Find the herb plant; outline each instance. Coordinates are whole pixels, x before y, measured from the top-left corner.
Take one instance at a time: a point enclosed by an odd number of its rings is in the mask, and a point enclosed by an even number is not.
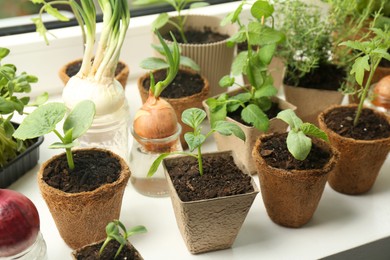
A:
[[[238,8],[227,15],[222,22],[222,25],[229,23],[236,23],[240,28],[238,32],[228,39],[229,44],[247,43],[247,51],[240,52],[233,61],[231,74],[235,76],[243,74],[246,75],[250,83],[250,87],[245,87],[238,84],[235,80],[235,78],[228,75],[223,77],[219,83],[221,87],[229,87],[234,85],[239,86],[245,92],[231,97],[224,93],[217,98],[210,98],[206,101],[210,109],[210,117],[212,125],[217,121],[225,119],[228,112],[233,112],[242,107],[241,116],[242,120],[247,123],[252,125],[260,131],[266,131],[269,126],[269,120],[265,112],[272,106],[271,97],[277,95],[277,90],[273,85],[273,80],[271,76],[268,72],[268,67],[272,59],[278,44],[284,41],[285,37],[284,34],[274,29],[274,20],[273,16],[274,8],[268,1],[258,0],[252,4],[251,9],[252,18],[246,25],[241,21],[240,15],[244,5],[251,4],[247,1],[242,1]],[[267,20],[272,21],[270,26],[266,25]]]
[[[188,145],[190,152],[185,152],[177,151],[169,153],[162,153],[156,158],[148,172],[147,176],[150,177],[156,172],[163,159],[170,155],[177,154],[187,155],[196,158],[198,162],[199,172],[202,177],[203,174],[202,152],[201,148],[203,144],[206,140],[212,133],[217,132],[223,135],[228,136],[233,134],[245,142],[245,135],[241,128],[235,124],[230,122],[224,121],[217,121],[211,129],[206,135],[202,134],[201,130],[202,130],[201,124],[206,117],[206,112],[198,108],[190,108],[183,111],[182,116],[182,121],[187,125],[193,128],[193,132],[189,132],[185,133],[184,138]],[[195,150],[197,150],[197,153],[191,153]]]
[[[116,240],[120,245],[114,257],[114,259],[118,256],[123,248],[126,244],[128,240],[129,237],[136,234],[148,232],[144,226],[136,226],[128,230],[126,228],[123,223],[118,220],[115,220],[109,223],[108,223],[106,227],[106,231],[107,237],[99,251],[100,256],[108,244],[111,240]]]
[[[170,19],[168,13],[160,13],[156,20],[152,24],[153,30],[158,29],[162,27],[168,23],[173,25],[177,29],[180,34],[181,38],[184,43],[188,43],[186,35],[185,37],[184,27],[187,17],[182,15],[182,12],[185,7],[189,5],[189,9],[205,6],[209,4],[203,0],[145,0],[137,0],[133,3],[136,5],[142,5],[155,4],[159,3],[164,2],[170,5],[174,8],[177,13],[177,22]]]
[[[367,96],[371,83],[374,74],[382,58],[390,61],[390,54],[388,53],[388,49],[390,45],[390,29],[387,25],[384,30],[376,28],[370,28],[376,34],[373,38],[363,42],[357,41],[347,41],[340,44],[348,47],[353,49],[356,53],[355,59],[351,69],[350,74],[355,75],[355,79],[358,84],[360,88],[358,91],[359,100],[359,104],[357,110],[356,115],[353,122],[355,126],[357,125],[363,108],[364,102]],[[366,71],[369,72],[367,81],[363,87],[363,81],[364,75]]]
[[[15,65],[11,64],[2,64],[3,59],[8,56],[11,50],[0,47],[0,168],[2,168],[11,160],[16,157],[18,153],[25,151],[27,145],[22,141],[11,137],[15,130],[11,120],[15,112],[22,115],[26,106],[37,106],[45,102],[48,98],[48,94],[45,93],[37,98],[34,102],[29,104],[30,98],[29,96],[20,96],[25,93],[29,93],[31,90],[31,83],[35,83],[39,80],[35,76],[22,72],[21,74],[17,74],[17,69]]]
[[[84,100],[76,105],[72,111],[66,116],[63,126],[63,134],[59,133],[56,128],[58,123],[64,118],[67,111],[66,106],[62,103],[55,102],[46,104],[39,107],[26,117],[14,133],[13,137],[23,140],[34,138],[53,132],[60,140],[60,142],[53,143],[48,147],[55,149],[65,149],[68,165],[71,170],[73,170],[75,166],[71,149],[79,143],[75,140],[86,132],[92,124],[95,113],[95,106],[93,102],[88,100]]]
[[[303,123],[301,119],[297,117],[293,110],[287,109],[278,113],[277,117],[285,122],[290,126],[290,131],[288,132],[287,141],[286,139],[288,151],[292,154],[295,159],[300,160],[305,160],[310,152],[312,145],[312,140],[308,135],[322,139],[328,142],[328,138],[325,132],[320,129],[314,125],[310,123]]]

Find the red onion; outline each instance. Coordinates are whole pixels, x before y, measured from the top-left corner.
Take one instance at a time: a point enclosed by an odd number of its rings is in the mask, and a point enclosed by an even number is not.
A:
[[[38,212],[34,204],[24,195],[15,191],[4,189],[0,189],[0,257],[12,256],[25,250],[32,245],[35,241],[39,232],[40,224]]]

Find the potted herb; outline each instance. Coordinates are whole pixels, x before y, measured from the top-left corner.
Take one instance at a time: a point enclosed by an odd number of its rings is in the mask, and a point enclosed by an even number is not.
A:
[[[283,88],[286,100],[297,106],[296,114],[304,121],[317,124],[317,117],[320,112],[331,104],[340,104],[343,98],[342,92],[338,91],[341,87],[347,74],[344,68],[334,63],[332,59],[332,34],[334,30],[333,23],[326,18],[322,13],[320,7],[306,3],[300,0],[289,0],[285,1],[277,1],[276,4],[280,18],[279,29],[286,34],[286,41],[278,47],[276,55],[283,59],[286,68],[283,83]]]
[[[29,104],[30,96],[23,96],[31,91],[31,83],[37,82],[37,78],[24,72],[18,75],[16,66],[12,64],[3,64],[2,61],[10,53],[9,49],[0,47],[0,136],[0,188],[6,188],[29,170],[35,166],[39,158],[39,146],[43,141],[43,137],[24,141],[13,138],[12,136],[18,124],[11,122],[15,113],[22,115],[25,111],[25,106],[37,106],[46,101],[48,97],[47,92],[37,98],[35,102]]]
[[[38,32],[45,37],[45,41],[48,42],[47,35],[47,31],[42,20],[42,13],[46,12],[52,15],[59,20],[64,21],[68,19],[58,12],[54,6],[58,4],[65,4],[69,5],[82,31],[83,38],[85,42],[85,49],[80,70],[75,76],[71,77],[63,90],[62,97],[68,109],[72,109],[77,104],[81,101],[87,99],[93,101],[96,106],[96,115],[92,125],[85,135],[82,136],[79,141],[85,146],[99,147],[106,148],[115,152],[127,160],[128,154],[128,134],[129,112],[124,90],[120,83],[115,78],[115,69],[118,63],[121,50],[129,24],[130,16],[127,0],[110,1],[110,0],[97,1],[103,13],[103,20],[101,32],[95,53],[94,50],[94,45],[96,41],[96,12],[95,1],[91,0],[81,1],[80,5],[77,1],[69,0],[48,1],[42,0],[32,2],[42,4],[38,17],[33,19]]]
[[[220,26],[221,21],[218,17],[201,15],[184,15],[182,11],[188,5],[192,8],[207,5],[204,1],[192,0],[172,0],[174,1],[163,0],[176,10],[177,16],[171,17],[166,13],[161,13],[157,18],[152,25],[153,31],[157,29],[166,41],[171,42],[170,32],[172,31],[179,44],[183,56],[186,56],[194,60],[200,67],[200,74],[209,80],[210,86],[210,91],[209,96],[215,95],[225,90],[217,87],[219,79],[224,75],[229,73],[233,58],[234,52],[234,48],[227,47],[227,39],[236,32],[237,28],[234,25]],[[141,5],[152,3],[159,3],[162,1],[156,0],[138,0],[133,3]],[[157,36],[153,40],[156,44],[158,41]]]
[[[174,109],[178,118],[179,118],[184,110],[188,108],[195,107],[202,108],[202,101],[207,98],[210,88],[208,80],[200,74],[198,72],[200,67],[190,58],[180,55],[173,58],[179,59],[180,66],[185,67],[178,70],[174,78],[161,93],[161,97],[165,99]],[[153,77],[155,81],[163,81],[167,76],[169,69],[178,61],[169,59],[164,49],[159,45],[152,45],[154,49],[160,53],[163,58],[151,57],[142,61],[140,65],[143,69],[147,69],[153,72]],[[143,103],[146,102],[151,84],[151,80],[150,73],[146,73],[139,78],[137,82],[138,87],[141,97]],[[188,126],[181,122],[180,122],[182,130],[180,138],[183,149],[188,148],[184,139],[184,133],[190,130]],[[164,40],[160,37],[160,43],[165,44]],[[171,49],[166,49],[171,52]]]
[[[231,76],[224,76],[220,81],[220,86],[226,88],[234,85],[239,87],[238,90],[225,94],[207,99],[204,103],[207,112],[212,125],[219,120],[226,120],[230,122],[234,122],[246,133],[247,141],[244,143],[234,137],[224,137],[216,133],[214,136],[217,144],[218,150],[235,150],[240,161],[244,166],[247,173],[255,173],[256,171],[251,155],[254,144],[261,132],[274,131],[284,132],[288,125],[279,120],[273,119],[279,111],[288,108],[293,108],[293,106],[276,97],[277,90],[273,85],[273,80],[268,71],[268,67],[276,50],[278,44],[284,40],[284,35],[278,31],[266,25],[266,20],[273,20],[272,14],[274,10],[272,5],[266,1],[259,0],[253,3],[251,7],[251,13],[253,18],[248,24],[244,24],[240,18],[240,14],[243,7],[247,2],[243,1],[238,7],[225,18],[225,20],[240,25],[240,31],[232,36],[229,41],[233,43],[239,43],[246,42],[248,46],[247,51],[242,51],[235,57],[232,68],[232,74],[235,76],[243,74],[247,76],[249,82],[249,86],[242,86]]]
[[[104,237],[104,229],[108,222],[119,217],[124,190],[131,173],[124,159],[110,151],[98,148],[85,148],[72,151],[72,148],[78,144],[76,139],[84,134],[92,123],[95,112],[95,107],[92,101],[85,100],[76,105],[66,117],[63,126],[63,135],[56,128],[57,124],[63,119],[67,111],[66,106],[62,103],[50,103],[40,106],[25,118],[13,136],[22,140],[39,136],[53,132],[61,141],[52,144],[49,148],[60,149],[65,149],[66,152],[53,157],[41,165],[38,175],[38,185],[41,193],[52,215],[61,236],[71,248],[78,248],[87,244],[98,241]]]
[[[106,231],[106,239],[83,247],[73,251],[72,253],[73,259],[77,260],[90,259],[102,260],[106,259],[109,260],[113,259],[134,260],[142,260],[143,258],[130,242],[128,241],[129,237],[139,233],[143,233],[147,231],[144,226],[136,226],[128,230],[126,228],[123,223],[118,220],[115,220],[109,223],[108,223],[105,229]]]
[[[371,28],[375,35],[373,38],[363,42],[355,41],[348,41],[341,44],[352,49],[358,53],[352,67],[351,74],[353,74],[357,83],[360,87],[360,101],[358,105],[340,106],[334,106],[327,109],[319,115],[319,125],[328,135],[331,143],[340,151],[340,161],[337,170],[329,176],[329,184],[336,191],[347,194],[361,194],[370,190],[374,184],[382,165],[386,159],[390,148],[390,119],[388,115],[363,106],[368,92],[372,79],[376,69],[382,58],[390,60],[390,56],[387,52],[387,49],[390,44],[390,32],[388,26],[384,31],[380,29]],[[364,73],[369,71],[369,77],[363,86]]]
[[[312,124],[308,123],[303,123],[292,110],[288,109],[278,113],[278,118],[289,124],[291,130],[287,133],[273,133],[260,136],[253,150],[253,156],[255,160],[259,178],[262,197],[268,214],[272,221],[280,225],[290,227],[300,227],[308,222],[312,217],[319,203],[329,174],[335,169],[339,156],[338,151],[331,146],[325,133]]]
[[[240,165],[235,159],[235,155],[232,151],[228,151],[203,154],[201,148],[206,139],[215,131],[225,135],[233,134],[245,141],[245,135],[237,125],[226,121],[218,121],[206,135],[201,132],[201,124],[207,115],[203,110],[196,108],[191,108],[184,111],[182,115],[182,121],[193,128],[193,132],[187,132],[185,136],[190,152],[181,152],[163,153],[154,161],[147,175],[152,176],[162,162],[167,179],[172,203],[176,218],[177,224],[188,249],[193,254],[228,248],[232,245],[255,197],[259,190],[250,176],[242,172]],[[170,158],[165,158],[175,154],[183,155]]]

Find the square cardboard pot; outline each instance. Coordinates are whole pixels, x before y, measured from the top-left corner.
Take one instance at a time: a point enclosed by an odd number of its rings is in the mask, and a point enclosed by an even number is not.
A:
[[[163,163],[164,169],[168,182],[169,190],[177,224],[183,239],[189,251],[194,254],[223,249],[230,248],[234,241],[259,190],[253,180],[251,181],[254,191],[249,193],[201,200],[196,201],[184,202],[180,199],[173,185],[165,164],[172,160],[178,160],[187,156],[178,156],[176,157],[164,159]],[[205,156],[219,154],[227,156],[231,155],[235,158],[234,154],[229,150],[224,152],[209,153],[202,155]]]

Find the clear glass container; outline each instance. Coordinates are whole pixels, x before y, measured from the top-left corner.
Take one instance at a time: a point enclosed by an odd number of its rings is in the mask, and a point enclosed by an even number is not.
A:
[[[112,151],[122,157],[127,162],[130,160],[128,159],[129,153],[129,131],[130,116],[128,104],[126,100],[123,105],[116,111],[112,113],[99,116],[100,115],[96,115],[92,124],[92,125],[85,134],[78,139],[81,147],[96,147],[108,149]]]
[[[131,182],[135,189],[140,193],[147,196],[160,197],[168,196],[169,194],[167,182],[164,173],[162,165],[159,166],[155,174],[151,177],[147,177],[147,173],[154,160],[162,153],[177,151],[182,151],[180,140],[181,126],[178,124],[176,133],[168,137],[159,139],[151,139],[143,138],[137,135],[131,127],[131,132],[133,136],[133,142],[129,162],[131,170]],[[152,145],[155,149],[151,149]]]
[[[48,259],[47,254],[47,249],[45,241],[41,233],[39,232],[36,239],[35,243],[28,248],[22,252],[13,256],[7,257],[4,258],[0,257],[1,260],[46,260]]]

